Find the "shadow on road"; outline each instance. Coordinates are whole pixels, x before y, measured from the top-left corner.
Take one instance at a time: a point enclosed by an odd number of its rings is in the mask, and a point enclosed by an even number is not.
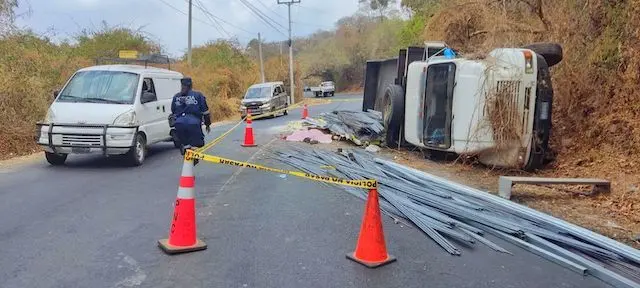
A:
[[[91,168],[109,169],[110,168],[117,169],[129,167],[132,167],[124,155],[115,155],[107,157],[103,157],[102,155],[70,155],[64,166],[57,166],[59,167],[49,166],[53,169],[76,169],[80,168],[84,169]],[[179,154],[179,150],[175,149],[172,143],[159,143],[148,148],[145,162],[141,165],[144,166],[155,161],[163,155],[167,155],[170,153],[174,153]]]

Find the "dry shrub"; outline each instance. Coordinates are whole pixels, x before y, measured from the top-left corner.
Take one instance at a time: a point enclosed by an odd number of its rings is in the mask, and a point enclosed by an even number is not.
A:
[[[283,57],[279,56],[268,58],[264,63],[265,75],[266,81],[283,81],[285,84],[285,88],[288,92],[290,90],[289,83],[289,63],[288,58]],[[296,103],[303,100],[303,88],[304,86],[302,81],[300,65],[298,62],[294,61],[294,67],[295,91],[294,95]]]
[[[0,134],[0,159],[32,152],[37,148],[34,141],[35,130],[35,122],[42,120],[53,97],[53,91],[60,88],[68,76],[78,68],[87,65],[88,61],[79,57],[71,56],[68,52],[53,45],[47,41],[30,35],[15,35],[0,39],[0,91],[0,114],[4,117],[0,118],[0,126],[3,130]]]
[[[490,127],[491,127],[493,139],[497,149],[502,149],[513,145],[514,142],[517,143],[522,142],[520,125],[518,125],[518,118],[515,112],[517,111],[512,98],[513,93],[510,93],[509,87],[500,87],[486,97],[486,110]]]

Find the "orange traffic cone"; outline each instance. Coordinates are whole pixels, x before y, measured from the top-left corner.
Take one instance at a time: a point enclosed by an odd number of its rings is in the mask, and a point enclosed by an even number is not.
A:
[[[168,239],[162,239],[158,241],[159,246],[166,254],[176,254],[197,251],[206,249],[207,245],[202,241],[196,238],[196,225],[195,194],[194,189],[195,183],[195,179],[193,170],[194,166],[193,160],[187,151],[183,165],[182,172],[180,179],[176,202]]]
[[[391,255],[387,254],[382,224],[378,198],[378,192],[376,188],[369,190],[365,209],[365,213],[361,227],[356,248],[354,252],[347,254],[347,258],[357,262],[370,268],[375,268],[392,262],[397,259]]]
[[[248,112],[246,119],[245,133],[244,142],[241,146],[246,147],[253,147],[257,146],[254,141],[254,138],[252,126],[252,120],[250,112]]]
[[[300,119],[306,119],[308,116],[308,108],[307,104],[304,104],[302,114],[302,118]]]

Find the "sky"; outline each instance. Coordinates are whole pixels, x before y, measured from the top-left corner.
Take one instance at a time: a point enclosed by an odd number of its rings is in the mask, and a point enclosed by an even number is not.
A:
[[[174,57],[183,55],[187,48],[188,12],[188,0],[19,0],[19,7],[15,12],[19,17],[16,22],[19,27],[27,28],[57,41],[71,38],[84,29],[99,29],[103,20],[111,26],[119,26],[141,30],[151,35],[153,39],[161,44],[166,53]],[[276,0],[193,0],[193,15],[192,42],[194,46],[203,44],[210,40],[221,38],[237,37],[243,45],[260,33],[265,41],[281,41],[287,39],[288,14],[286,5],[278,5]],[[359,9],[358,0],[302,0],[300,4],[292,5],[293,36],[305,36],[321,29],[326,30],[333,29],[336,21],[343,17],[351,15]],[[242,2],[247,3],[278,23],[273,25],[277,30],[265,23]],[[210,19],[215,19],[220,26]]]

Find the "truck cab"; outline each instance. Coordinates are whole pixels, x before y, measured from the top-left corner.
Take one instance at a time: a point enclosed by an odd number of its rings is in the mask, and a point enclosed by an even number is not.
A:
[[[551,105],[553,94],[549,72],[549,65],[543,56],[533,50],[541,51],[553,64],[559,62],[557,46],[536,44],[530,48],[498,48],[483,57],[466,58],[444,53],[446,46],[439,42],[426,44],[424,48],[411,47],[400,53],[400,60],[368,62],[365,78],[365,97],[363,108],[383,111],[387,133],[387,145],[411,145],[427,149],[433,154],[451,153],[475,156],[482,164],[498,167],[532,170],[542,167],[547,152],[551,126]],[[397,73],[392,83],[388,70]]]

